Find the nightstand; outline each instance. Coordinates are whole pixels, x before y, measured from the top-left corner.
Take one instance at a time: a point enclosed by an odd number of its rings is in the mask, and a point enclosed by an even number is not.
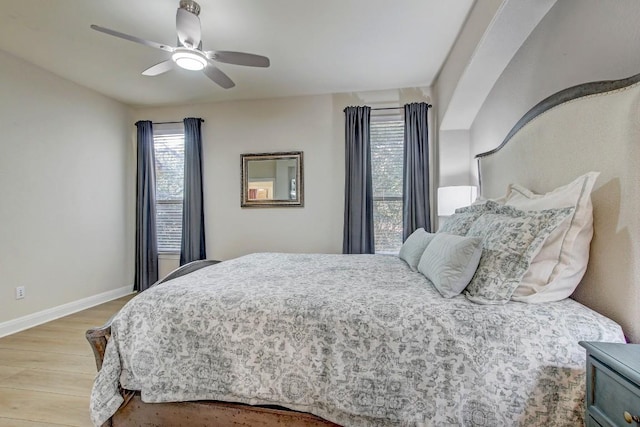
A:
[[[587,350],[586,371],[586,405],[585,422],[587,427],[634,426],[640,426],[640,345],[632,344],[591,342],[579,342]]]

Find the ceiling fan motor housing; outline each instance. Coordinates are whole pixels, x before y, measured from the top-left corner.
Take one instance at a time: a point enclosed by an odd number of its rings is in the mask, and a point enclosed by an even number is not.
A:
[[[185,10],[197,16],[199,15],[200,11],[200,7],[198,3],[192,0],[180,0],[179,7],[180,8]]]

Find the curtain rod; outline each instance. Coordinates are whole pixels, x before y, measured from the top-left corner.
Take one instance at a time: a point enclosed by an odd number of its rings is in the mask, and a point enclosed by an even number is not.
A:
[[[405,107],[387,107],[385,108],[371,108],[372,111],[385,110],[391,110],[402,109]],[[431,104],[427,104],[427,108],[432,108],[432,106]]]
[[[154,124],[180,124],[184,122],[182,121],[173,121],[169,122],[151,122]],[[203,122],[204,124],[205,120],[204,119],[200,119],[202,123]]]

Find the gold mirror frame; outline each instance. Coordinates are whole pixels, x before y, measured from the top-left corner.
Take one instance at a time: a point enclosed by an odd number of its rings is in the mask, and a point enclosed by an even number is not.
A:
[[[303,151],[293,151],[291,152],[259,153],[241,154],[241,207],[304,207],[303,156]],[[290,169],[295,165],[295,171]]]

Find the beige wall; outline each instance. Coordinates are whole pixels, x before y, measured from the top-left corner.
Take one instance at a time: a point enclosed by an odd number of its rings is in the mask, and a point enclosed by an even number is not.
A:
[[[470,164],[476,177],[474,155],[498,146],[511,128],[523,114],[544,98],[567,87],[589,81],[624,78],[640,72],[640,57],[637,53],[640,45],[640,2],[636,0],[563,0],[557,2],[522,46],[493,88],[471,128]]]
[[[203,169],[207,246],[207,258],[226,259],[261,251],[342,253],[344,178],[344,108],[349,105],[401,105],[406,102],[429,101],[428,89],[403,89],[389,91],[294,97],[244,101],[224,102],[176,107],[136,109],[135,120],[174,121],[191,116],[203,118]],[[240,153],[299,150],[304,152],[304,192],[305,206],[301,208],[240,208]],[[159,264],[163,274],[177,265],[177,261],[164,259]]]
[[[123,105],[0,51],[0,218],[0,323],[132,284],[133,276],[131,210],[130,154],[129,110]],[[26,286],[26,299],[14,299],[15,286]]]
[[[469,162],[470,156],[470,134],[468,130],[453,130],[449,131],[441,131],[439,134],[439,157],[440,161],[439,168],[439,187],[462,185],[468,185],[472,180],[470,171],[471,167]]]
[[[136,110],[136,119],[149,119],[155,121],[174,121],[191,116],[205,119],[202,129],[203,143],[203,174],[208,258],[226,259],[256,251],[319,252],[339,252],[341,233],[337,224],[341,221],[342,193],[334,190],[343,182],[338,170],[343,167],[341,146],[335,146],[332,136],[332,96],[319,96],[253,101],[225,102],[178,107]],[[240,208],[240,154],[251,152],[288,151],[299,150],[304,152],[305,208],[280,208],[254,209]]]
[[[440,131],[438,137],[440,185],[452,180],[464,184],[462,175],[456,172],[461,167],[469,167],[469,183],[477,183],[475,155],[496,147],[515,123],[527,110],[550,94],[573,85],[594,80],[623,78],[640,72],[640,56],[634,54],[640,41],[640,32],[638,25],[640,3],[636,0],[563,0],[555,3],[516,53],[491,90],[472,124],[458,131]],[[488,26],[507,5],[508,0],[488,0],[475,3],[434,85],[438,98],[437,107],[438,121],[442,121],[461,77],[476,53],[474,50],[483,39]],[[463,143],[460,132],[468,132],[468,161],[460,159]]]
[[[452,99],[454,92],[487,28],[502,5],[503,0],[483,0],[475,3],[471,9],[461,30],[433,86],[437,100],[434,105],[434,121],[438,126],[433,126],[436,130],[433,140],[435,145],[437,161],[435,187],[451,185],[469,185],[473,180],[470,161],[470,137],[469,130],[460,130],[440,131],[439,126],[442,121]]]
[[[481,0],[474,3],[458,36],[435,82],[434,87],[437,93],[438,104],[434,106],[438,113],[438,124],[440,124],[452,98],[455,90],[476,49],[492,20],[501,7],[503,0]]]

